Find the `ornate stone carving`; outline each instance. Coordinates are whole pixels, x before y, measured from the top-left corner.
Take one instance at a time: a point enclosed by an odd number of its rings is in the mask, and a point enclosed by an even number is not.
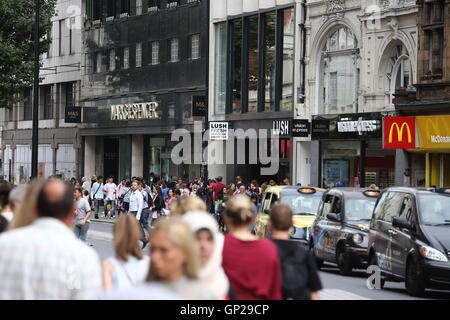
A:
[[[390,6],[391,2],[390,0],[379,0],[380,7],[382,8],[386,8]]]
[[[327,14],[342,11],[345,9],[344,0],[328,0],[327,3],[327,8],[326,12]]]
[[[392,38],[395,40],[398,39],[398,21],[396,17],[392,17],[388,23],[387,24],[390,28],[393,34]]]

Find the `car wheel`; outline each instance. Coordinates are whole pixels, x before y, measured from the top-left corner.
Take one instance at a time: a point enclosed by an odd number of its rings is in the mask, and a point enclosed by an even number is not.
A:
[[[369,266],[373,265],[378,267],[379,268],[376,255],[375,253],[372,253],[369,260]],[[380,274],[380,289],[383,289],[385,284],[385,280],[384,276]]]
[[[336,256],[337,262],[339,269],[341,275],[349,275],[352,273],[352,269],[353,269],[348,260],[348,259],[345,258],[344,251],[343,249],[339,249]]]
[[[425,287],[423,282],[423,278],[419,269],[417,261],[415,259],[411,259],[407,264],[405,284],[408,294],[412,296],[418,297],[422,297],[425,292]]]

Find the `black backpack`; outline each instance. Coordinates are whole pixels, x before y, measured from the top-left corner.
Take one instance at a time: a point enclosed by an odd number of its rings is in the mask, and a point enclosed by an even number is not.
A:
[[[278,250],[281,264],[282,288],[282,293],[283,299],[293,299],[298,300],[309,299],[308,280],[309,276],[308,271],[308,252],[295,244],[294,246],[289,246],[289,248],[278,246]]]

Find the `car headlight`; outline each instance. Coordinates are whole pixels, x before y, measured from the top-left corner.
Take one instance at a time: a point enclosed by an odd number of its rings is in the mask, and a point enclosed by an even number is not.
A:
[[[424,257],[435,261],[448,262],[448,258],[441,252],[431,247],[425,246],[421,246],[420,248],[420,252]]]
[[[357,244],[361,244],[363,242],[364,238],[362,235],[358,234],[354,234],[353,237],[353,242]]]

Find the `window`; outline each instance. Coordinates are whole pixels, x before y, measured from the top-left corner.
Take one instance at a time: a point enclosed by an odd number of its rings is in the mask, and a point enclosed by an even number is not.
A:
[[[215,65],[214,96],[215,114],[225,114],[226,96],[226,77],[227,55],[227,23],[220,23],[215,25]]]
[[[374,218],[377,220],[381,220],[381,217],[384,211],[384,206],[386,198],[388,193],[384,191],[376,204],[376,206],[374,212]]]
[[[243,31],[243,27],[242,20],[239,19],[232,22],[231,25],[232,35],[231,56],[231,60],[230,67],[232,71],[231,77],[231,81],[232,85],[230,89],[232,112],[235,113],[242,113],[242,86],[241,88],[242,80],[242,53]]]
[[[412,85],[412,68],[408,53],[405,47],[402,43],[397,43],[394,47],[390,58],[387,65],[386,74],[386,82],[385,89],[386,87],[385,105],[393,107],[394,105],[394,98],[395,90],[399,88],[405,88]]]
[[[142,0],[136,0],[136,15],[141,15],[142,13]]]
[[[103,53],[99,52],[97,53],[96,54],[96,68],[95,72],[97,73],[101,73],[102,71],[102,54]]]
[[[170,105],[169,103],[168,110],[168,118],[170,119],[174,119],[175,117],[175,104],[171,103]]]
[[[114,71],[116,68],[116,60],[115,49],[111,49],[109,52],[109,71]]]
[[[401,206],[403,202],[404,195],[403,193],[395,192],[389,192],[388,197],[387,195],[386,201],[381,219],[387,222],[392,223],[393,218],[398,216],[400,209]]]
[[[53,115],[53,111],[52,94],[52,90],[51,85],[47,85],[49,86],[44,86],[44,119],[52,119]]]
[[[129,49],[128,47],[124,47],[123,50],[123,69],[128,69],[129,67]]]
[[[160,6],[160,0],[147,0],[149,1],[148,4],[148,8],[158,9],[162,8]]]
[[[101,20],[103,12],[102,7],[102,1],[100,0],[92,0],[93,2],[93,20]],[[90,7],[89,5],[88,7]]]
[[[52,44],[53,40],[51,34],[51,30],[47,32],[47,39],[51,40],[50,41],[48,48],[47,54],[47,58],[51,57],[52,55],[53,46]]]
[[[340,197],[336,196],[334,200],[333,205],[331,211],[333,213],[339,214],[342,213],[342,201]]]
[[[179,55],[178,57],[179,51],[179,43],[178,39],[175,38],[170,40],[170,48],[171,58],[170,62],[175,62],[179,61]]]
[[[66,84],[66,107],[71,107],[75,106],[75,82],[70,82]]]
[[[256,112],[258,103],[258,82],[259,72],[258,65],[259,67],[258,44],[258,23],[259,21],[258,16],[252,16],[245,21],[248,25],[248,68],[247,72],[248,76],[248,112]]]
[[[152,65],[156,65],[159,64],[159,47],[160,49],[159,41],[153,41],[151,45],[151,63]]]
[[[190,39],[191,47],[191,58],[192,60],[201,58],[200,57],[200,34],[194,34],[196,35],[192,35]]]
[[[436,2],[432,2],[426,3],[426,8],[424,9],[428,11],[428,24],[442,23],[443,21],[443,17],[444,7],[442,2],[434,1]]]
[[[426,44],[426,50],[428,54],[428,59],[426,58],[424,59],[426,64],[424,69],[426,73],[437,74],[442,74],[443,58],[443,49],[444,45],[443,38],[443,28],[438,28],[431,30],[425,32],[426,41],[425,46]],[[427,54],[424,55],[427,57]]]
[[[294,58],[295,30],[295,18],[294,9],[290,8],[283,11],[283,47],[282,76],[281,94],[280,109],[282,111],[288,111],[293,109],[293,86]]]
[[[333,195],[327,195],[325,198],[324,203],[323,201],[321,216],[322,218],[326,218],[327,214],[330,213],[331,208],[333,199]]]
[[[345,27],[342,27],[332,33],[326,41],[322,49],[320,68],[317,85],[320,86],[319,92],[323,93],[319,102],[319,113],[329,114],[342,113],[350,113],[357,112],[357,72],[356,68],[357,56],[357,42],[355,37],[351,30]],[[283,84],[283,91],[285,89]]]
[[[129,14],[130,3],[128,2],[131,0],[121,0],[121,6],[120,10],[121,16],[125,14]]]
[[[142,65],[142,43],[137,43],[136,46],[136,67],[141,67]]]
[[[64,20],[59,20],[59,33],[58,44],[59,56],[65,55],[64,54],[63,40],[64,34],[63,35],[64,24]]]
[[[265,30],[264,31],[265,42],[264,55],[264,76],[265,80],[264,85],[264,111],[275,111],[275,92],[276,74],[275,70],[276,64],[276,22],[277,16],[276,12],[272,12],[264,15]]]
[[[114,0],[107,0],[107,17],[115,17],[116,13],[116,1]]]
[[[399,217],[404,218],[409,222],[414,222],[414,200],[413,196],[409,195],[405,195],[400,212]]]
[[[69,18],[70,20],[69,37],[69,54],[74,54],[75,52],[75,43],[73,34],[73,30],[75,27],[75,17],[71,17]]]
[[[31,92],[32,92],[31,88],[24,90],[24,100],[25,98],[24,105],[24,113],[23,120],[32,120],[32,105]],[[9,110],[11,110],[10,112],[12,113],[12,109]]]

